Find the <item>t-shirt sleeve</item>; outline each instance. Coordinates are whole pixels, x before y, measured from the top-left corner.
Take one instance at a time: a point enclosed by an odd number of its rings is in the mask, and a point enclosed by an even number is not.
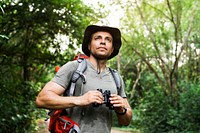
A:
[[[78,66],[77,61],[71,61],[67,63],[62,66],[55,75],[52,79],[52,81],[60,85],[66,89],[67,89],[68,86],[71,80],[72,75],[77,68]]]

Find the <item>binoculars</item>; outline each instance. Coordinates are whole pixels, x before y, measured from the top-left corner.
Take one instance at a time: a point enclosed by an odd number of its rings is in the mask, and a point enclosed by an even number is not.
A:
[[[103,93],[102,89],[96,89],[101,92],[104,98],[104,103],[103,104],[107,105],[105,106],[110,108],[109,109],[113,110],[114,108],[113,104],[111,104],[109,99],[111,94],[110,90],[105,90]],[[93,106],[96,107],[100,107],[98,106],[102,104],[94,103]]]

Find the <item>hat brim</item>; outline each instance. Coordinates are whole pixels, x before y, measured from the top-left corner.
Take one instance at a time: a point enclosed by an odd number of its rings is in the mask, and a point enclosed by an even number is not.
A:
[[[108,58],[109,59],[113,58],[115,56],[119,53],[119,50],[121,46],[121,33],[119,29],[111,27],[105,26],[104,26],[91,25],[87,27],[85,31],[84,36],[82,47],[82,51],[88,56],[90,56],[90,52],[88,48],[88,46],[90,42],[92,34],[94,34],[96,32],[101,31],[105,31],[111,34],[113,38],[113,45],[114,49],[112,53]]]

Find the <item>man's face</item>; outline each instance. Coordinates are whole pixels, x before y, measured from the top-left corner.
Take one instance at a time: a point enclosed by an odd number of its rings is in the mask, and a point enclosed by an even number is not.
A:
[[[107,59],[112,53],[114,49],[113,46],[113,39],[110,33],[101,31],[97,32],[92,35],[91,42],[88,46],[88,48],[90,51],[91,55],[100,59]]]

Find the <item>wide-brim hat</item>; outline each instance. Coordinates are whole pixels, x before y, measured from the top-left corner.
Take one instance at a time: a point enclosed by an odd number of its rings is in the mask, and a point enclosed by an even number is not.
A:
[[[82,47],[82,51],[88,56],[90,56],[90,50],[88,48],[89,42],[90,44],[92,34],[94,34],[96,32],[101,31],[105,31],[111,34],[113,39],[113,45],[114,49],[112,53],[108,58],[109,59],[113,58],[115,56],[119,53],[119,50],[121,46],[121,33],[119,29],[117,28],[105,26],[104,26],[91,25],[87,27],[85,31],[84,36]]]

